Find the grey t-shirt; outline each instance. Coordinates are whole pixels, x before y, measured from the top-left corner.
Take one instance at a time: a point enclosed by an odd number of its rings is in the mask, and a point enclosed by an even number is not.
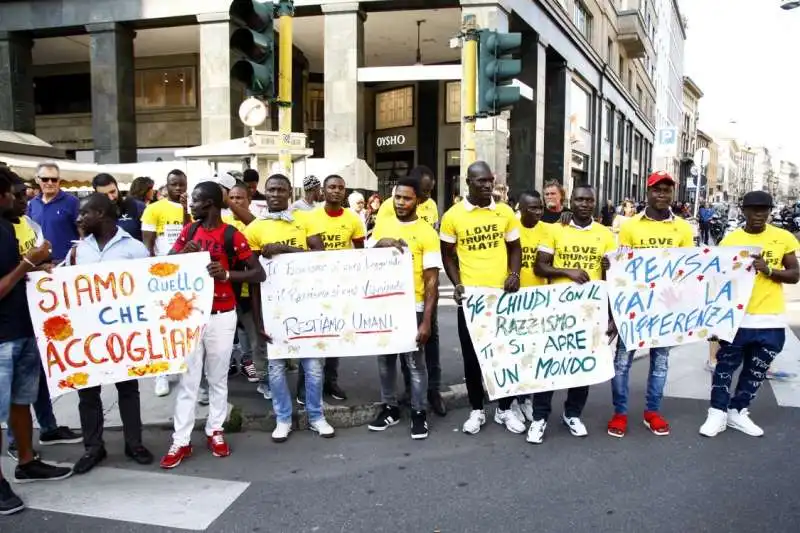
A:
[[[312,203],[310,205],[303,197],[293,203],[290,208],[290,210],[294,210],[309,211],[315,209],[316,205]]]

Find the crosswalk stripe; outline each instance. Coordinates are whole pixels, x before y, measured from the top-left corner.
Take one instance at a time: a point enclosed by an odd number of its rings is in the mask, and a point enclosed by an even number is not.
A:
[[[51,483],[17,484],[14,489],[31,509],[164,527],[204,531],[249,487],[249,483],[107,467],[96,467],[89,474],[72,477],[66,480]],[[13,472],[15,463],[9,459],[2,459],[4,472]]]

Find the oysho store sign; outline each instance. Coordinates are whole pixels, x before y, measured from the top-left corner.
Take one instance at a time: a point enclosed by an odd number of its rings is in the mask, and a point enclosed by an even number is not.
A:
[[[396,134],[398,135],[393,135],[377,137],[376,142],[376,147],[381,147],[400,146],[406,144],[406,136],[402,134]]]

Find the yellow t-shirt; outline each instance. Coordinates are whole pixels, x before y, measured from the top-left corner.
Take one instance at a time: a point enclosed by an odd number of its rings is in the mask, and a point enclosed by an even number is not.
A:
[[[243,234],[246,227],[246,224],[241,221],[236,219],[234,215],[224,215],[221,217],[223,222],[230,225],[234,227]],[[246,283],[242,283],[241,292],[240,297],[249,297],[249,285]]]
[[[762,255],[768,265],[774,269],[782,269],[782,259],[787,254],[795,253],[800,247],[796,238],[790,233],[784,230],[768,224],[763,232],[759,234],[750,234],[739,228],[722,239],[718,246],[755,246],[762,247]],[[753,288],[746,312],[753,315],[772,315],[782,314],[785,310],[783,290],[783,285],[758,272]]]
[[[520,226],[520,236],[522,251],[522,266],[520,274],[520,283],[521,287],[527,287],[547,284],[547,279],[535,275],[533,270],[538,249],[541,244],[546,241],[548,234],[551,229],[551,225],[540,221],[532,228],[527,228],[523,225]]]
[[[439,239],[437,233],[427,222],[420,218],[412,222],[404,223],[395,218],[385,219],[373,230],[372,239],[376,241],[385,238],[402,239],[407,243],[412,254],[414,276],[415,298],[418,311],[422,311],[424,307],[424,282],[423,271],[432,268],[441,269],[442,265]]]
[[[513,211],[507,204],[499,203],[483,208],[472,205],[465,200],[453,206],[446,212],[441,221],[440,237],[442,241],[456,245],[462,284],[469,286],[477,286],[495,288],[502,288],[508,275],[508,262],[506,242],[518,241],[520,234],[520,223]]]
[[[682,218],[675,216],[671,219],[663,221],[654,221],[644,216],[644,211],[632,217],[621,226],[619,234],[619,245],[634,248],[667,248],[694,247],[694,235],[691,225]]]
[[[574,225],[553,224],[546,241],[540,246],[540,250],[553,255],[553,264],[554,268],[577,269],[585,271],[592,281],[602,280],[602,268],[601,261],[604,255],[615,250],[617,246],[613,233],[610,229],[593,221],[587,228],[580,228]],[[551,283],[569,283],[570,279],[563,277],[551,279]]]
[[[308,237],[321,234],[323,229],[319,227],[315,217],[309,212],[297,210],[292,212],[293,222],[288,222],[283,220],[257,219],[250,223],[245,229],[244,234],[252,250],[260,252],[264,245],[279,243],[299,248],[304,250],[308,250],[307,241]]]
[[[439,216],[437,204],[431,197],[428,200],[417,206],[416,213],[418,217],[434,227],[439,220]],[[376,223],[384,218],[396,219],[396,216],[393,197],[389,196],[380,206],[376,219]]]
[[[315,222],[322,230],[321,237],[326,250],[332,250],[353,249],[353,239],[365,239],[365,230],[364,225],[358,215],[350,209],[343,209],[341,215],[333,216],[326,211],[323,206],[312,211],[311,216],[315,217]]]
[[[26,216],[21,216],[17,224],[13,224],[16,238],[17,239],[20,256],[24,257],[27,252],[42,242],[43,238],[33,227]]]
[[[141,228],[143,232],[153,232],[157,235],[155,246],[156,255],[162,256],[168,254],[177,240],[184,226],[184,207],[179,203],[173,202],[165,198],[147,206],[144,211],[141,218]]]

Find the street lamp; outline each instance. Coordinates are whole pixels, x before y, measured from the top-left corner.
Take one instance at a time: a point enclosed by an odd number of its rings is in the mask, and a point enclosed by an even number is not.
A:
[[[784,10],[791,10],[800,7],[800,0],[782,0],[781,3],[781,8]]]

